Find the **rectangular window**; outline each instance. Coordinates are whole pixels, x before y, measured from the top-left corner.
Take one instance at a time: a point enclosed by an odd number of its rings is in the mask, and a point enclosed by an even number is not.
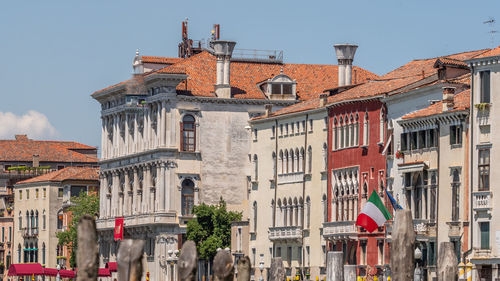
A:
[[[291,125],[291,134],[294,134],[295,130],[295,126],[293,122],[289,125]]]
[[[43,198],[46,198],[46,188],[43,188]]]
[[[283,124],[280,124],[280,136],[283,136]]]
[[[63,188],[58,188],[58,198],[62,198],[63,196]]]
[[[313,121],[311,118],[309,121],[309,132],[312,132],[313,130]]]
[[[35,198],[38,199],[39,197],[39,189],[35,189]]]
[[[57,168],[57,170],[60,170],[64,168],[66,166],[62,165],[58,165]]]
[[[272,137],[274,138],[276,133],[275,130],[275,126],[272,126]]]
[[[480,233],[481,245],[481,249],[490,249],[490,223],[488,222],[481,222],[479,223]]]
[[[277,247],[276,250],[276,257],[282,257],[281,248],[282,247]]]
[[[13,227],[9,226],[9,237],[8,241],[11,242],[12,240],[12,228]]]
[[[490,103],[490,71],[481,71],[480,74],[480,103]]]
[[[367,241],[362,241],[361,244],[361,261],[360,259],[361,265],[366,265],[367,263],[367,251],[366,253],[367,247]]]
[[[450,145],[454,145],[461,144],[462,142],[462,129],[461,125],[454,125],[450,126]]]
[[[378,241],[378,265],[383,265],[384,263],[383,252],[384,246],[384,242],[382,241]]]
[[[292,251],[292,247],[289,246],[287,249],[287,256],[288,266],[291,267],[292,256],[293,252]]]
[[[302,122],[302,131],[305,132],[306,130],[306,122],[304,119]]]
[[[422,130],[420,131],[418,131],[418,148],[420,149],[426,147],[426,131]]]
[[[401,136],[401,151],[405,151],[408,150],[408,144],[407,135],[409,134],[405,133],[402,133]]]
[[[459,190],[460,186],[460,182],[457,182],[453,181],[452,186],[452,221],[458,221],[459,219],[459,211],[460,201],[459,194],[460,196]]]
[[[29,189],[27,189],[26,192],[26,198],[28,201],[30,197],[29,194]]]
[[[488,149],[480,149],[479,152],[479,162],[478,166],[479,174],[479,184],[478,188],[480,191],[489,190],[490,158],[490,150]]]
[[[404,173],[404,183],[405,187],[410,187],[411,185],[411,173]]]
[[[5,227],[2,227],[2,238],[1,239],[2,243],[5,242]]]
[[[256,249],[254,248],[252,248],[252,264],[254,264],[255,266],[256,262],[255,264],[256,260]]]
[[[86,186],[71,186],[70,196],[73,197],[78,197],[82,192],[86,193],[87,189]]]
[[[436,133],[435,135],[436,130],[434,129],[429,129],[428,132],[428,137],[427,144],[428,142],[428,147],[435,147],[436,145],[435,137]]]
[[[253,140],[256,141],[257,141],[257,137],[258,131],[259,130],[255,129],[253,131]]]
[[[298,248],[297,257],[298,255],[297,259],[300,264],[302,264],[302,248],[300,245]]]
[[[429,242],[429,265],[435,265],[436,263],[436,243],[434,242]]]
[[[288,135],[289,133],[289,126],[287,122],[285,125],[285,135]]]
[[[22,190],[20,190],[19,193],[19,200],[22,200]]]
[[[413,150],[417,149],[417,132],[411,132],[410,135],[410,147],[411,145],[410,149]]]

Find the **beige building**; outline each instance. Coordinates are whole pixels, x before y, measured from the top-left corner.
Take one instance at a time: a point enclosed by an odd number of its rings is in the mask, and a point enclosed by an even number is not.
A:
[[[495,130],[500,126],[500,116],[497,112],[500,95],[500,46],[468,61],[472,70],[470,119],[471,123],[470,166],[470,185],[472,190],[471,201],[472,208],[470,214],[472,220],[470,226],[470,235],[472,246],[467,256],[474,265],[473,280],[493,280],[500,277],[499,267],[500,261],[500,208],[494,208],[494,198],[500,195],[500,188],[497,188],[496,183],[500,182],[500,173],[496,173],[496,159],[500,159],[500,152],[499,148],[500,142],[499,135]]]
[[[458,260],[463,260],[462,253],[468,249],[470,244],[469,237],[469,195],[470,189],[467,181],[469,162],[468,156],[469,126],[468,118],[470,91],[467,84],[455,83],[453,88],[449,85],[443,88],[443,96],[442,101],[436,102],[428,107],[406,115],[398,122],[403,130],[401,137],[401,149],[396,153],[396,157],[403,159],[402,163],[398,164],[398,171],[403,181],[404,206],[411,209],[417,238],[417,249],[422,255],[416,261],[417,272],[428,280],[436,276],[437,253],[441,242],[453,242]]]
[[[14,220],[14,248],[15,252],[14,263],[39,263],[48,268],[54,268],[59,264],[64,268],[69,257],[64,248],[58,245],[58,240],[56,233],[65,229],[69,222],[64,220],[63,206],[70,204],[71,196],[75,196],[81,192],[98,190],[98,168],[84,167],[67,167],[62,169],[33,178],[19,182],[14,187],[14,203],[15,207]]]
[[[252,144],[249,158],[253,166],[251,176],[252,182],[250,195],[249,228],[250,235],[249,256],[255,268],[254,275],[255,281],[261,276],[260,263],[265,268],[262,272],[264,279],[268,278],[268,271],[272,257],[282,257],[286,271],[286,276],[294,278],[298,272],[313,279],[317,276],[325,275],[325,266],[326,244],[321,234],[322,224],[327,221],[327,128],[327,111],[325,106],[320,106],[316,109],[302,112],[303,104],[296,106],[302,110],[295,111],[293,106],[278,111],[266,117],[250,121],[253,134]],[[316,99],[306,103],[319,103]]]

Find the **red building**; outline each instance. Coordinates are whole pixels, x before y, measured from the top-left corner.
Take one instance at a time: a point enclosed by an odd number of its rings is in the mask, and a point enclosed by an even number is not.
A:
[[[386,159],[384,153],[386,149],[386,109],[379,96],[370,91],[367,83],[347,90],[339,94],[334,94],[328,99],[329,107],[329,159],[328,163],[329,167],[328,191],[329,213],[328,222],[324,224],[323,236],[327,239],[329,250],[344,252],[344,260],[346,264],[358,265],[358,275],[364,276],[368,273],[382,276],[384,269],[389,262],[389,248],[385,236],[384,226],[370,234],[361,227],[355,226],[356,219],[362,207],[375,189],[385,203]]]

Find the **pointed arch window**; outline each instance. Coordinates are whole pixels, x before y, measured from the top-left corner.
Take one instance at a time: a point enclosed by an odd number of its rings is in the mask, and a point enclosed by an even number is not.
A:
[[[322,200],[323,216],[323,221],[326,222],[328,221],[328,215],[327,200],[327,196],[324,194],[323,193]]]
[[[284,164],[284,169],[283,173],[289,173],[289,155],[288,150],[285,150],[284,158],[285,158]]]
[[[344,141],[345,146],[343,147],[349,147],[349,121],[347,116],[346,114],[344,121],[344,126],[345,142]]]
[[[384,143],[385,137],[385,117],[384,112],[382,109],[380,112],[380,119],[379,124],[380,122],[379,129],[379,143]]]
[[[276,154],[273,150],[272,156],[273,166],[273,175],[277,174],[276,173],[277,164],[276,161]]]
[[[191,215],[193,210],[194,204],[194,182],[190,179],[184,179],[182,183],[181,199],[182,211],[182,215]]]
[[[255,154],[253,158],[254,174],[254,181],[258,181],[258,158],[256,154]]]
[[[309,198],[309,195],[306,199],[306,228],[309,229],[310,227],[311,208],[310,196]]]
[[[459,210],[460,202],[460,176],[459,171],[460,170],[456,169],[453,171],[452,186],[452,221],[458,221],[459,219],[459,214],[460,208]]]
[[[340,118],[339,127],[340,132],[339,136],[340,138],[339,145],[340,143],[340,148],[344,148],[344,125],[343,118]]]
[[[350,141],[349,146],[352,147],[355,145],[355,140],[354,142],[355,136],[355,128],[354,119],[352,115],[350,117],[349,131],[350,129]]]
[[[310,145],[308,148],[307,163],[308,163],[307,167],[308,165],[308,172],[309,174],[312,173],[312,148]]]
[[[365,113],[365,115],[363,127],[363,146],[368,146],[369,140],[369,126],[368,113]]]
[[[285,170],[284,165],[285,164],[283,152],[284,151],[280,150],[279,155],[279,163],[278,161],[279,167],[279,172],[280,174],[284,174]]]
[[[290,152],[290,166],[291,164],[290,168],[290,172],[292,173],[295,172],[295,155],[293,149],[291,149]]]
[[[334,144],[333,146],[333,150],[339,149],[338,148],[338,133],[337,126],[338,128],[337,120],[335,117],[333,124],[333,134],[334,132],[333,140]]]
[[[255,200],[253,203],[253,210],[252,208],[253,214],[253,232],[255,233],[257,229],[258,212],[257,211],[257,203]]]
[[[181,135],[182,151],[185,151],[194,152],[196,148],[195,144],[196,144],[195,120],[195,119],[192,115],[188,114],[183,117],[181,125]]]

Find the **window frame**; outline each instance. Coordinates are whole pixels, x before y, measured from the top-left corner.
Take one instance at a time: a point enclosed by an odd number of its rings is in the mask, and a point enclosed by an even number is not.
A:
[[[481,191],[489,191],[490,189],[490,173],[491,153],[489,148],[483,148],[478,150],[478,190]],[[488,153],[487,157],[481,156],[486,152]],[[482,159],[487,159],[487,162],[483,160],[483,162]]]
[[[479,99],[480,97],[480,103],[490,103],[491,101],[491,74],[489,70],[479,71],[480,81],[480,94]]]
[[[195,152],[196,150],[196,118],[191,114],[186,114],[182,117],[181,126],[181,150],[185,152]],[[192,125],[192,128],[186,128],[187,126],[185,125]],[[194,120],[186,120],[186,118],[188,118],[190,117]],[[189,140],[192,140],[192,144],[189,143]],[[187,135],[184,134],[187,133]]]

